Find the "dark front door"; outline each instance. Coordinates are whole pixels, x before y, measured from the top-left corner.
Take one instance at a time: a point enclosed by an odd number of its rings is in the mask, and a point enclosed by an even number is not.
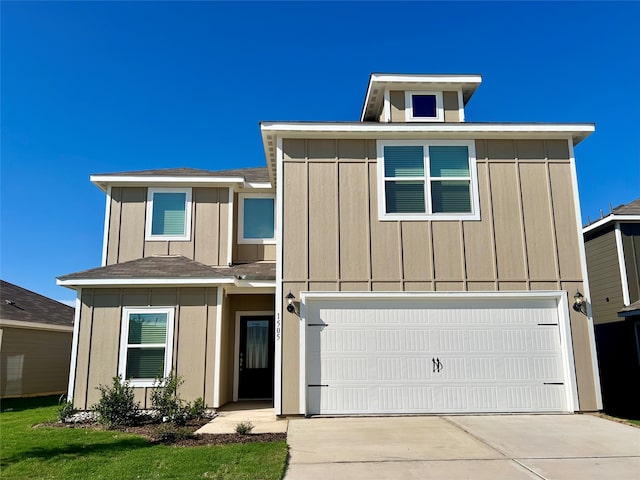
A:
[[[273,398],[274,362],[274,351],[273,316],[240,316],[240,340],[238,366],[239,374],[238,397],[242,399],[268,399]]]

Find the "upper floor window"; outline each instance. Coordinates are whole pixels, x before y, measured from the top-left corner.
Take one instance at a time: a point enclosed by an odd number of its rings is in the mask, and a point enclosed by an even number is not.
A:
[[[418,91],[407,91],[405,94],[405,103],[406,121],[412,122],[444,121],[443,97],[442,92]]]
[[[239,194],[238,243],[251,244],[262,244],[275,243],[275,199],[273,194]]]
[[[168,376],[171,368],[173,337],[174,308],[132,308],[124,307],[123,312],[123,317],[121,329],[121,336],[119,367],[118,371],[122,378],[130,381],[132,386],[152,386],[156,378]]]
[[[189,241],[191,230],[191,199],[192,193],[191,188],[148,188],[146,223],[146,240],[176,240]]]
[[[379,215],[382,220],[480,220],[475,157],[474,141],[408,141],[378,141],[378,161]]]

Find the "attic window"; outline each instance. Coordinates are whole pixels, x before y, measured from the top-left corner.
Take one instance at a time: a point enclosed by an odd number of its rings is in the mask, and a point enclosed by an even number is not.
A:
[[[407,91],[405,94],[405,103],[406,121],[412,122],[444,121],[443,99],[442,92],[414,91]]]

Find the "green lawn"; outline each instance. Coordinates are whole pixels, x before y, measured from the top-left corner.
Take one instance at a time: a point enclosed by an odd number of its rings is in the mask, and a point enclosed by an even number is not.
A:
[[[149,444],[143,437],[111,431],[98,431],[80,428],[70,429],[42,427],[32,428],[33,424],[56,420],[57,406],[40,406],[36,403],[32,408],[26,408],[24,403],[10,404],[3,401],[0,417],[0,478],[5,479],[119,479],[242,479],[253,480],[282,479],[286,465],[287,447],[285,442],[236,444],[195,447],[179,447]]]

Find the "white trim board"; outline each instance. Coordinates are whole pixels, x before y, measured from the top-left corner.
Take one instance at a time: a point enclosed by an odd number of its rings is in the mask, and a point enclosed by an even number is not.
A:
[[[587,233],[598,228],[614,222],[624,223],[627,222],[640,222],[640,215],[623,215],[611,214],[591,224],[586,226],[582,230],[582,234]]]
[[[224,284],[232,284],[236,281],[231,278],[213,278],[209,279],[176,277],[178,278],[154,278],[100,279],[55,280],[57,285],[69,287],[80,286],[100,286],[104,287],[115,286],[157,286],[155,285],[170,286],[188,285],[191,286],[214,286]]]
[[[616,246],[619,268],[622,290],[624,307],[630,305],[630,296],[628,280],[626,266],[624,255],[624,251],[622,238],[622,234],[620,226],[620,222],[615,222],[615,232]]]
[[[73,397],[74,393],[76,376],[77,364],[80,323],[80,316],[82,305],[81,299],[82,293],[82,289],[77,289],[76,299],[72,343],[68,385],[67,396],[67,401],[73,401]]]
[[[5,319],[0,319],[0,328],[17,328],[21,329],[34,330],[58,332],[65,332],[69,333],[73,332],[74,328],[73,326],[57,325],[38,322],[32,322],[15,320]]]

